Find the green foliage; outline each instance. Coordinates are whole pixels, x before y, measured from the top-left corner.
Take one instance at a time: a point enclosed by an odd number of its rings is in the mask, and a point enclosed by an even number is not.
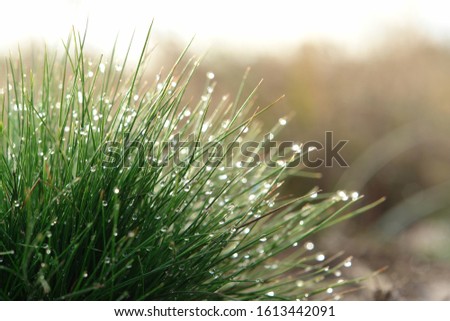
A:
[[[349,260],[312,251],[311,236],[319,231],[366,209],[350,211],[349,207],[360,197],[343,197],[338,194],[318,194],[314,189],[310,194],[292,199],[280,198],[277,190],[290,171],[285,166],[269,167],[262,163],[254,167],[224,166],[225,155],[218,158],[219,162],[197,166],[198,160],[214,149],[214,144],[259,139],[262,133],[254,119],[264,108],[252,112],[251,102],[255,92],[245,99],[238,96],[231,104],[225,98],[212,107],[213,82],[209,73],[204,94],[197,103],[187,100],[185,94],[198,62],[189,61],[183,66],[183,54],[169,73],[150,83],[144,72],[148,36],[137,66],[129,76],[125,70],[128,57],[120,64],[115,64],[115,48],[108,59],[90,60],[84,52],[85,35],[74,34],[67,42],[62,57],[46,52],[38,66],[26,67],[21,58],[8,60],[5,90],[1,93],[0,150],[0,298],[5,300],[38,299],[114,300],[119,299],[191,300],[208,299],[290,299],[329,298],[350,283],[342,277],[341,267],[350,265]],[[182,165],[172,163],[174,155],[161,143],[154,146],[151,163],[143,167],[134,147],[155,142],[187,140],[191,134],[203,147],[189,150]],[[105,166],[110,149],[104,147],[111,140],[122,146],[126,166]],[[163,159],[170,163],[166,166],[160,166]],[[242,160],[236,155],[233,164]]]

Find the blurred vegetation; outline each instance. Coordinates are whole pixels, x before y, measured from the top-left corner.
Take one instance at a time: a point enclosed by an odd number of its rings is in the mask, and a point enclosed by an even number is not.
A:
[[[240,52],[231,57],[229,52],[210,51],[202,65],[203,71],[214,70],[221,88],[232,92],[237,90],[236,75],[242,74],[249,65],[251,69],[248,84],[264,79],[256,104],[263,106],[275,100],[280,93],[286,93],[286,98],[265,116],[268,124],[279,117],[289,116],[290,123],[277,139],[299,140],[323,140],[325,131],[334,130],[335,139],[350,140],[343,150],[343,154],[350,168],[318,168],[324,174],[321,180],[310,180],[310,186],[293,178],[284,190],[286,194],[307,190],[316,185],[326,192],[338,188],[357,189],[371,200],[387,195],[387,202],[363,216],[338,229],[322,242],[333,248],[334,244],[347,244],[348,251],[359,252],[362,258],[361,265],[373,270],[384,265],[390,266],[383,280],[376,280],[366,298],[387,299],[450,299],[449,287],[442,280],[443,275],[449,278],[450,216],[450,125],[450,46],[436,42],[416,32],[404,31],[393,33],[366,53],[359,56],[352,55],[332,44],[305,44],[290,52],[280,52],[278,56],[268,55],[251,56]],[[169,60],[176,45],[163,43],[161,47],[166,48],[165,58]]]

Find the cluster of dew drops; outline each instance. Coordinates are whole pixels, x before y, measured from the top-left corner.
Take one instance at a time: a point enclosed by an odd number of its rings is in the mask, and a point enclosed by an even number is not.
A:
[[[84,128],[79,127],[79,116],[76,110],[72,111],[73,127],[67,126],[64,127],[64,133],[68,133],[73,130],[75,134],[87,138],[89,131],[100,132],[100,127],[96,124],[105,116],[99,112],[99,109],[94,106],[91,111],[92,115],[90,124],[86,124]],[[133,120],[137,114],[136,110],[128,106],[123,106],[121,116],[120,126],[119,130],[126,128]],[[355,200],[359,198],[358,192],[354,192],[348,193],[344,191],[338,191],[332,199],[336,201],[342,201]],[[22,112],[27,110],[27,106],[15,102],[9,110],[9,116],[12,116],[12,112]],[[206,103],[210,99],[213,92],[213,87],[208,84],[205,94],[201,96],[201,101]],[[229,182],[229,177],[224,167],[219,167],[218,180]],[[14,143],[8,147],[7,155],[8,159],[13,159],[15,155],[16,144]],[[39,149],[38,156],[43,157],[45,161],[48,156],[54,154],[54,149],[49,147],[46,155],[43,150]],[[105,92],[100,99],[107,109],[112,109],[112,102],[106,97]],[[265,195],[273,185],[270,181],[263,184],[263,188],[260,195]],[[191,117],[191,110],[185,109],[180,115],[180,119]],[[76,98],[79,104],[83,104],[84,96],[82,92],[78,90]],[[291,148],[294,153],[300,153],[302,144],[293,144]],[[313,251],[315,246],[312,242],[308,242],[303,245],[307,251]],[[206,121],[201,128],[202,133],[206,133],[212,124]],[[315,258],[319,263],[327,259],[323,253],[318,253]],[[252,203],[258,199],[259,195],[251,193],[248,197],[248,201]],[[46,118],[45,112],[40,112],[36,117],[42,126],[42,120]],[[98,67],[99,72],[104,74],[106,70],[106,63],[100,63]],[[58,101],[50,106],[50,109],[60,109],[62,104]],[[353,264],[350,257],[342,265],[348,269]],[[287,125],[287,120],[279,117],[278,122],[281,127]],[[156,91],[162,91],[164,87],[164,83],[158,82],[156,86]],[[216,77],[213,72],[207,72],[206,76],[208,80],[212,80]],[[177,84],[174,80],[171,84],[168,92],[170,95]],[[116,64],[113,69],[117,72],[122,72],[122,65]],[[229,125],[230,120],[224,120],[221,125],[225,130]],[[95,73],[91,70],[87,70],[87,78],[93,78]],[[274,207],[275,200],[269,200],[265,203],[270,207]],[[303,287],[305,283],[301,279],[296,282],[297,287]],[[256,213],[250,212],[249,214],[257,218],[261,216],[260,210]],[[275,291],[268,291],[265,296],[272,297],[276,295]],[[264,247],[260,246],[257,250],[260,255],[264,255]],[[18,200],[13,200],[14,207],[20,207],[21,202]],[[264,267],[270,269],[277,269],[277,264],[272,264]],[[333,274],[339,278],[343,275],[341,271],[337,270]],[[236,161],[235,168],[242,168],[242,161]],[[51,254],[51,249],[44,245],[45,254]],[[231,258],[236,259],[240,256],[238,252],[231,254]],[[333,296],[334,290],[330,287],[325,292]],[[132,98],[135,103],[141,98],[136,94]],[[115,195],[120,193],[119,187],[115,187],[113,191]],[[73,99],[69,92],[65,97],[67,101]],[[249,180],[242,176],[241,183],[246,184]],[[109,114],[107,117],[107,122],[111,122],[114,118]],[[211,187],[215,184],[209,179],[206,185]],[[246,234],[250,233],[250,228],[245,228],[242,232]],[[314,193],[309,196],[313,199],[318,197],[318,193]],[[267,237],[262,237],[259,242],[264,243],[267,241]],[[276,162],[280,165],[286,165],[285,161],[281,160]],[[102,203],[104,207],[108,206],[108,202],[104,199]],[[4,89],[0,87],[0,95],[6,93]],[[212,190],[205,191],[205,195],[211,195]],[[251,255],[245,254],[244,259],[249,260]],[[248,132],[249,128],[245,127],[242,132],[244,133]],[[169,127],[171,123],[165,122],[164,127]],[[10,83],[7,90],[11,91],[13,88]],[[187,192],[191,189],[187,185],[184,190]],[[220,205],[223,206],[227,202],[226,198]],[[91,168],[91,172],[95,172],[96,168],[95,166]],[[209,165],[206,168],[207,171],[213,170]],[[335,295],[334,299],[340,299],[340,295]],[[63,90],[62,84],[59,84],[59,90]],[[0,255],[0,265],[3,261],[3,257]],[[292,246],[297,247],[299,243],[295,242]],[[223,96],[221,100],[226,100],[228,96]],[[208,141],[212,141],[214,137],[211,135]],[[47,237],[51,238],[51,233],[48,231]],[[83,277],[88,277],[87,272],[84,272]],[[156,80],[160,81],[160,75],[157,75]],[[338,283],[344,282],[344,279],[339,279]],[[90,60],[87,65],[92,66],[92,62]],[[109,259],[105,258],[105,263],[109,263]],[[306,292],[304,299],[309,298]],[[270,139],[274,138],[273,134],[270,134]],[[210,202],[215,198],[211,196]],[[25,141],[24,136],[20,140]],[[43,143],[39,139],[38,144]],[[36,132],[40,129],[38,125]],[[65,137],[61,138],[64,142]]]

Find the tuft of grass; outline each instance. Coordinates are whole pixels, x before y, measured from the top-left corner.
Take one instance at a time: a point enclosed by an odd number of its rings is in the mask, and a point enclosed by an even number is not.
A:
[[[4,300],[171,300],[236,299],[241,300],[339,298],[353,281],[345,279],[341,269],[351,265],[350,258],[342,258],[340,254],[328,256],[314,250],[310,238],[321,230],[370,208],[373,204],[353,211],[349,207],[361,197],[347,197],[344,192],[330,194],[313,192],[294,198],[280,198],[278,189],[291,170],[282,164],[302,155],[294,153],[273,168],[260,161],[252,167],[241,166],[245,159],[227,149],[222,153],[217,153],[217,143],[227,147],[234,142],[255,141],[262,138],[261,126],[254,119],[267,108],[252,108],[256,88],[248,97],[237,96],[231,103],[224,99],[213,105],[214,75],[208,74],[204,94],[195,102],[184,97],[199,62],[184,59],[185,51],[169,72],[150,82],[145,71],[150,30],[137,64],[129,74],[126,70],[128,55],[118,64],[115,58],[115,46],[108,58],[89,59],[85,52],[85,35],[74,32],[65,44],[63,56],[45,50],[41,60],[28,67],[20,57],[6,62],[5,88],[0,91],[1,116],[0,127],[0,298]],[[170,147],[193,138],[198,144],[184,152]],[[214,155],[214,161],[200,162],[206,155]],[[152,146],[151,153],[141,154],[142,147]],[[182,162],[174,162],[176,156],[183,156]],[[256,148],[262,152],[262,143]]]

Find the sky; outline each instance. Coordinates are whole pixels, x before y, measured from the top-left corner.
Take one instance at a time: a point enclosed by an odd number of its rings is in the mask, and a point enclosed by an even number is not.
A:
[[[331,41],[355,52],[362,51],[392,28],[415,28],[434,37],[447,40],[450,30],[450,24],[446,2],[434,0],[384,0],[370,1],[344,0],[334,1],[314,0],[238,1],[234,0],[218,1],[191,0],[187,1],[160,1],[74,0],[1,0],[0,37],[0,48],[6,49],[33,38],[57,43],[66,38],[73,25],[81,31],[89,19],[89,38],[90,44],[101,49],[109,49],[117,34],[123,39],[123,46],[134,30],[138,38],[143,36],[150,22],[155,19],[155,33],[162,37],[176,38],[185,42],[195,36],[195,46],[201,50],[216,46],[222,46],[234,50],[261,52],[277,52],[306,41]]]

